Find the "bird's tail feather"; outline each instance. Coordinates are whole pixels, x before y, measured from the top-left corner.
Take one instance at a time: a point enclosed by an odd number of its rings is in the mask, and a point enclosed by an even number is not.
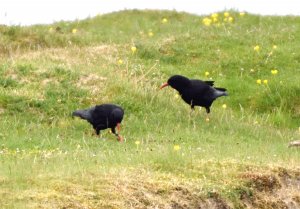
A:
[[[73,116],[80,117],[82,119],[89,120],[91,116],[89,112],[85,110],[77,110],[73,112],[72,115]]]
[[[216,87],[215,89],[222,91],[224,91],[224,92],[228,90],[225,88]]]
[[[227,93],[225,88],[215,88],[215,93],[214,91],[215,98],[222,96],[228,96],[228,93]]]
[[[226,88],[222,88],[216,87],[218,88],[215,88],[218,92],[219,90],[220,96],[228,96],[227,89]]]
[[[80,117],[80,115],[79,111],[74,111],[73,113],[72,111],[72,116],[75,117]]]

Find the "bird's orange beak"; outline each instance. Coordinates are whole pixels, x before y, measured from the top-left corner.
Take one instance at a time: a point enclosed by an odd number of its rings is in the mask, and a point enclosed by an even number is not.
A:
[[[161,85],[160,88],[161,89],[169,85],[168,83],[165,83]]]

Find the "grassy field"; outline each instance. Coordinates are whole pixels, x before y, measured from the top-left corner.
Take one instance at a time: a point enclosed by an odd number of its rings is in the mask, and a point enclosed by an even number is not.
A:
[[[125,11],[74,22],[59,22],[52,25],[39,25],[27,27],[11,26],[0,26],[0,208],[207,208],[300,208],[300,149],[287,147],[288,141],[300,139],[300,17],[285,17],[257,16],[230,11],[206,16],[199,16],[167,11]],[[214,102],[209,122],[205,120],[206,114],[204,109],[198,109],[190,116],[190,108],[178,96],[175,90],[168,88],[159,91],[159,86],[173,74],[181,74],[192,78],[214,80],[216,86],[228,88],[229,96],[220,98]],[[127,142],[119,144],[115,137],[107,131],[103,131],[100,138],[93,135],[93,128],[86,122],[70,116],[73,110],[92,106],[100,103],[117,103],[125,109],[125,117],[122,124],[122,134]]]

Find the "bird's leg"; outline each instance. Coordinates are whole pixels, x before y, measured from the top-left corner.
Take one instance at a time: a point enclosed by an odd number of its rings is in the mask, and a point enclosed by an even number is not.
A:
[[[120,134],[116,133],[116,130],[114,126],[112,129],[111,127],[111,132],[118,137],[119,135]]]
[[[194,106],[192,104],[191,106],[191,110],[189,116],[189,121],[191,121],[192,115],[195,110]]]
[[[111,128],[112,133],[116,135],[118,140],[118,141],[122,142],[123,140],[123,139],[121,135],[119,135],[121,129],[120,124],[121,123],[117,123],[117,127],[116,125],[118,132],[117,134],[115,128],[116,127]]]
[[[206,116],[206,121],[209,122],[210,118],[209,120],[210,107],[204,107],[206,108],[207,118]]]
[[[91,134],[94,138],[95,135],[96,137],[100,136],[100,129],[98,129],[97,126],[94,130],[96,131]]]
[[[205,107],[206,109],[207,114],[211,113],[210,112],[210,107]]]
[[[100,128],[97,127],[95,131],[97,136],[101,135],[100,134]]]
[[[117,136],[118,134],[116,132],[115,127],[112,127],[111,130],[112,133]]]
[[[190,117],[191,115],[192,117],[192,115],[195,110],[195,109],[194,105],[191,105]]]
[[[99,136],[100,134],[100,130],[102,130],[106,128],[102,125],[98,125],[95,129],[96,135]]]
[[[98,125],[95,129],[95,132],[98,137],[100,133],[100,127]]]
[[[118,139],[121,143],[123,140],[123,138],[120,134],[121,129],[121,125],[119,122],[117,125],[118,135]]]

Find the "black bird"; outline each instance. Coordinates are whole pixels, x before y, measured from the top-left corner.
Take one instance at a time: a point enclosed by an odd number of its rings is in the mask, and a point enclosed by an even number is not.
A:
[[[112,104],[100,104],[102,105],[97,105],[88,109],[78,110],[74,111],[71,116],[76,116],[88,121],[92,125],[95,130],[96,134],[98,135],[100,134],[100,130],[105,130],[103,129],[111,128],[112,133],[116,135],[119,141],[123,141],[123,138],[119,135],[120,131],[120,127],[124,114],[124,110],[119,106]],[[118,133],[116,133],[116,132],[116,127],[118,131]]]
[[[161,89],[167,86],[170,86],[178,91],[184,101],[191,106],[192,110],[196,106],[201,106],[206,108],[206,112],[210,114],[210,107],[215,99],[221,96],[226,96],[228,95],[225,88],[221,88],[213,87],[214,83],[214,81],[205,81],[194,79],[189,79],[183,76],[179,75],[174,75],[169,78],[167,82],[163,84],[160,88]]]

